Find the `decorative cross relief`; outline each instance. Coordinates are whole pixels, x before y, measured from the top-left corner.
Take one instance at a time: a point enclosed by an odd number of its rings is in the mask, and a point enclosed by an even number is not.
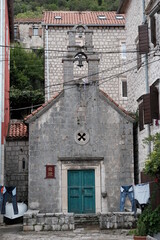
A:
[[[76,132],[74,137],[76,142],[77,143],[81,145],[82,145],[86,144],[89,140],[89,133],[87,132],[83,129],[84,130],[80,129],[82,130],[79,130]]]

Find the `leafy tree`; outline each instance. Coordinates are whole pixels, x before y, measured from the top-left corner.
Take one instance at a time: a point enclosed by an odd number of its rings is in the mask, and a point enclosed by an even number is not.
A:
[[[153,151],[149,154],[145,164],[145,173],[156,178],[160,184],[160,133],[156,133],[155,135],[149,137],[144,140],[144,143],[149,144],[151,144],[152,142],[153,147]]]
[[[119,1],[119,0],[69,0],[15,0],[14,3],[14,8],[15,16],[18,18],[24,18],[33,17],[37,18],[38,17],[42,17],[42,11],[45,10],[63,10],[84,11],[88,10],[95,11],[112,11],[112,10],[116,11],[118,7]]]
[[[35,53],[31,51],[27,51],[18,45],[14,45],[16,46],[11,50],[11,64],[10,71],[11,75],[10,84],[11,85],[10,90],[10,97],[11,117],[14,118],[23,118],[24,116],[25,115],[30,113],[31,109],[16,111],[15,111],[11,109],[24,108],[32,105],[36,105],[41,104],[44,102],[44,80],[43,53],[43,49],[39,50]]]

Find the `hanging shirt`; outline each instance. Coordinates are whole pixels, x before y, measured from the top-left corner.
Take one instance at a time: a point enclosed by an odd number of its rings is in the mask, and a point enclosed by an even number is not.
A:
[[[139,184],[134,186],[134,197],[139,203],[140,204],[147,204],[150,197],[150,192],[149,183],[146,184],[146,183],[142,184]]]

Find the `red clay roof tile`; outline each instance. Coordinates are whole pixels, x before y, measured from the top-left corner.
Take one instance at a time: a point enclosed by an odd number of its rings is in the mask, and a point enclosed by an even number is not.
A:
[[[11,122],[9,126],[9,130],[7,138],[8,139],[16,140],[17,139],[27,139],[28,137],[28,131],[27,127],[22,121],[18,120],[11,120]]]
[[[73,25],[77,24],[96,25],[101,25],[99,26],[108,25],[124,25],[125,23],[125,16],[122,14],[120,15],[115,12],[110,12],[102,11],[104,12],[88,11],[81,12],[75,11],[45,11],[44,14],[43,22],[44,24],[63,25]],[[98,15],[99,16],[104,16],[107,18],[105,19],[99,19]],[[117,19],[116,16],[123,16],[123,19]],[[55,17],[57,16],[57,20]],[[60,17],[62,18],[58,18],[58,17]]]
[[[30,114],[31,115],[25,116],[27,117],[23,119],[26,121],[35,115],[39,112],[49,104],[58,96],[59,96],[61,92],[59,93],[55,93],[55,94],[50,100],[43,104]]]
[[[109,99],[109,101],[113,103],[115,106],[116,104],[116,108],[117,107],[123,112],[127,115],[134,119],[133,114],[131,116],[131,113],[127,111],[121,106],[114,101],[107,93],[101,90],[100,91],[105,97]]]

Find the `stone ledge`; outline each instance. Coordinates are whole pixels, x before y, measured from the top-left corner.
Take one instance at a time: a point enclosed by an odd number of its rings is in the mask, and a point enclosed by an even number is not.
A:
[[[38,210],[28,210],[25,214],[23,220],[24,218],[23,229],[25,231],[59,231],[74,230],[75,228],[75,224],[77,224],[77,214],[71,213],[63,214],[65,213],[41,213],[40,214]],[[89,225],[90,223],[88,219],[97,217],[96,222],[100,227],[100,229],[127,229],[135,227],[135,224],[136,220],[134,216],[134,213],[128,212],[107,212],[109,213],[102,214],[100,213],[92,215],[91,214],[87,215],[88,214],[82,215],[83,214],[78,215],[78,218],[80,218],[79,222],[84,221],[85,218],[85,223],[87,226],[87,220]]]

